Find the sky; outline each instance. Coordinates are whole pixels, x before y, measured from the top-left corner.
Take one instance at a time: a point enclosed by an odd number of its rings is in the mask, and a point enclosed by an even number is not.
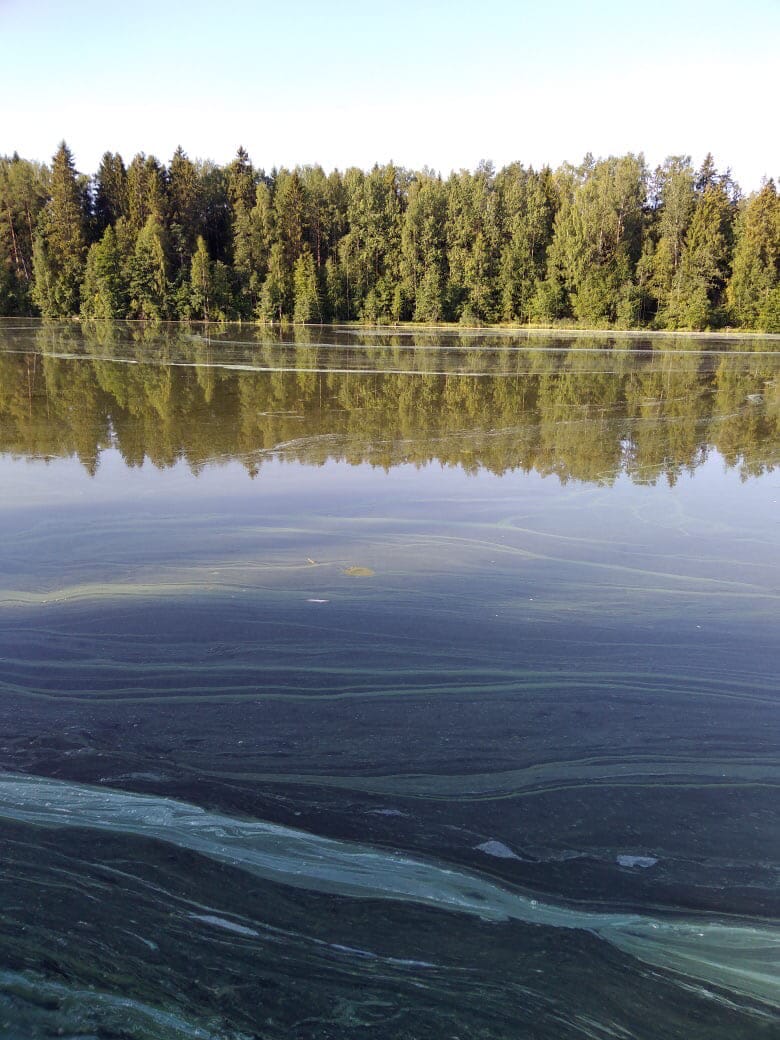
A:
[[[697,166],[710,150],[720,170],[729,167],[746,192],[759,187],[763,176],[780,176],[777,118],[780,76],[780,1],[662,0],[649,5],[613,0],[418,1],[324,0],[222,0],[136,0],[113,7],[105,0],[0,0],[0,152],[48,162],[61,139],[66,139],[82,172],[93,173],[106,150],[119,151],[127,162],[140,150],[167,162],[180,144],[190,157],[227,163],[242,144],[258,168],[319,162],[326,170],[393,161],[409,168],[430,167],[445,174],[489,158],[498,166],[514,161],[536,166],[641,151],[653,166],[669,155],[689,154]]]

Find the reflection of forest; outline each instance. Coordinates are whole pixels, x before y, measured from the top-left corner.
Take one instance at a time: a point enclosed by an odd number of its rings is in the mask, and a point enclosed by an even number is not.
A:
[[[38,327],[4,334],[1,344],[13,353],[0,353],[0,451],[32,457],[77,457],[93,473],[103,449],[116,447],[128,465],[138,465],[146,458],[162,468],[183,459],[196,471],[206,463],[238,459],[254,475],[268,454],[316,465],[332,459],[383,466],[435,462],[500,473],[513,469],[557,474],[561,480],[611,481],[623,471],[637,482],[674,481],[679,472],[697,467],[713,447],[744,476],[759,474],[779,462],[780,389],[777,355],[739,351],[710,354],[629,349],[582,349],[576,341],[565,350],[518,351],[519,339],[498,338],[488,343],[450,334],[371,338],[371,334],[306,332],[291,343],[276,342],[265,330],[260,341],[238,343],[225,333],[215,340],[155,329],[153,352],[140,331],[133,340],[109,327],[100,334],[71,329]],[[538,338],[522,346],[551,346]]]

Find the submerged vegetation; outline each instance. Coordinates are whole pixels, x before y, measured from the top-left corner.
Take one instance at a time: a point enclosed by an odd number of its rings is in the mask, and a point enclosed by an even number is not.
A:
[[[106,152],[94,177],[80,175],[64,141],[49,167],[14,156],[0,158],[0,314],[95,318],[320,321],[578,324],[584,326],[699,330],[728,326],[780,333],[780,199],[772,179],[746,198],[727,172],[719,173],[710,155],[696,171],[687,157],[671,157],[653,171],[639,154],[538,170],[515,163],[496,171],[490,163],[443,178],[430,170],[412,171],[389,165],[327,173],[317,165],[265,172],[255,168],[243,148],[226,167],[190,159],[180,147],[168,164],[138,153],[127,167],[120,155]]]

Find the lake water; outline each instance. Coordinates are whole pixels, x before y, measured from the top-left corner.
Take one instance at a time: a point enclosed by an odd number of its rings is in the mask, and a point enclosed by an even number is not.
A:
[[[0,1035],[6,1040],[42,1038],[416,1040],[670,1040],[735,1040],[780,1037],[780,695],[778,691],[780,342],[773,340],[559,336],[344,329],[289,330],[51,326],[8,318],[0,326]]]

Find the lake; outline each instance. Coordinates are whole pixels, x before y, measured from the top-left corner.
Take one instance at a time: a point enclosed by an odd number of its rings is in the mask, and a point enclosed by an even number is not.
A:
[[[381,329],[43,325],[33,319],[0,321],[0,855],[0,1034],[8,1040],[46,1038],[373,1040],[578,1040],[733,1040],[780,1036],[780,695],[778,691],[780,340]]]

